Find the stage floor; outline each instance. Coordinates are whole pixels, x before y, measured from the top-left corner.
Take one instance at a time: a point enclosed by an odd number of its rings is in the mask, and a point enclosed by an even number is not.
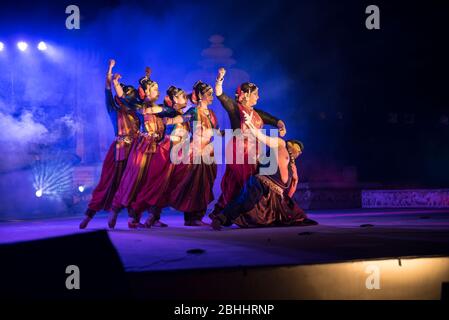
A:
[[[253,266],[298,265],[384,258],[433,256],[449,256],[449,210],[429,209],[399,210],[376,210],[358,209],[356,210],[330,210],[308,211],[309,217],[320,222],[320,226],[277,228],[245,229],[232,228],[221,231],[214,231],[206,227],[184,227],[182,214],[170,211],[164,211],[162,220],[169,224],[168,228],[158,228],[138,230],[127,230],[126,213],[121,214],[115,230],[109,231],[109,236],[120,256],[126,271],[149,271]],[[85,231],[77,228],[82,217],[33,221],[5,221],[0,223],[0,243],[8,243],[46,238],[102,229],[106,227],[107,219],[106,214],[98,214]],[[192,249],[203,249],[203,253],[187,253]]]

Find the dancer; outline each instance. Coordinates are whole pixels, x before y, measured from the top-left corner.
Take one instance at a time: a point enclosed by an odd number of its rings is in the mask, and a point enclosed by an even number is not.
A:
[[[140,85],[145,95],[143,100],[145,104],[144,117],[144,129],[131,151],[127,165],[118,189],[113,199],[112,208],[108,221],[109,227],[114,229],[119,212],[124,208],[128,208],[129,219],[128,224],[129,228],[144,227],[139,222],[139,218],[131,206],[138,192],[148,175],[148,170],[151,159],[157,150],[158,144],[164,137],[165,126],[161,117],[173,117],[177,115],[174,109],[155,104],[159,97],[159,91],[157,82],[147,79],[141,79]]]
[[[184,173],[179,166],[171,161],[170,154],[174,146],[184,142],[189,136],[189,127],[188,122],[175,123],[180,121],[184,121],[184,118],[178,118],[183,114],[183,110],[187,105],[187,96],[184,90],[171,85],[167,90],[167,94],[164,100],[164,105],[169,108],[173,108],[176,112],[177,118],[164,118],[166,125],[166,135],[163,141],[158,144],[157,150],[153,155],[146,179],[146,183],[142,185],[136,197],[136,201],[133,202],[132,207],[139,217],[144,210],[149,210],[149,215],[144,224],[148,229],[153,226],[160,227],[167,227],[167,224],[160,221],[160,215],[162,208],[169,206],[169,196],[170,190],[176,186],[181,180]]]
[[[101,210],[110,210],[113,198],[120,182],[126,165],[130,150],[138,134],[141,121],[136,110],[139,105],[136,100],[137,96],[136,90],[130,86],[125,86],[119,83],[120,75],[116,74],[112,80],[112,72],[116,60],[110,59],[106,80],[105,94],[107,110],[113,123],[116,138],[112,143],[107,153],[103,163],[100,180],[92,194],[92,198],[85,213],[85,217],[79,227],[82,229],[86,228],[88,224],[97,212]],[[111,86],[113,82],[116,93],[115,99],[113,96]]]
[[[235,100],[231,99],[224,93],[222,87],[226,71],[224,68],[220,68],[216,79],[215,90],[217,97],[228,114],[233,131],[239,129],[242,134],[248,128],[244,121],[243,112],[253,113],[252,122],[256,128],[262,128],[264,124],[270,125],[278,128],[281,136],[286,135],[286,128],[284,122],[273,116],[259,109],[254,108],[259,98],[258,92],[258,88],[255,84],[246,82],[239,86],[236,93]],[[230,201],[239,194],[247,179],[252,175],[256,173],[257,167],[257,158],[250,157],[248,150],[255,150],[254,157],[261,151],[257,149],[257,145],[249,145],[246,138],[241,139],[236,134],[226,148],[226,155],[233,154],[232,163],[226,163],[226,169],[221,182],[221,189],[222,193],[215,205],[213,212],[220,212],[225,206]],[[243,154],[243,164],[236,163],[237,153]]]
[[[219,126],[215,113],[207,107],[213,102],[213,90],[211,86],[200,81],[194,84],[191,100],[197,106],[188,110],[182,118],[188,119],[192,137],[190,145],[190,163],[187,164],[181,163],[177,165],[178,174],[183,177],[170,191],[170,197],[169,202],[172,207],[184,213],[185,226],[204,226],[209,225],[202,221],[206,211],[208,204],[214,200],[213,187],[217,172],[217,168],[215,162],[211,157],[213,157],[213,147],[211,143],[213,136],[213,129],[219,130]]]
[[[257,174],[250,177],[238,197],[234,198],[220,213],[214,213],[210,215],[213,229],[220,230],[222,226],[229,226],[234,223],[242,228],[280,226],[300,226],[315,225],[318,223],[307,218],[306,214],[299,207],[292,198],[296,190],[298,179],[297,170],[295,161],[303,151],[303,144],[297,140],[285,140],[275,137],[269,137],[263,134],[252,122],[251,116],[244,111],[245,123],[256,138],[266,144],[272,151],[276,152],[278,165],[277,173],[270,175],[263,175]]]

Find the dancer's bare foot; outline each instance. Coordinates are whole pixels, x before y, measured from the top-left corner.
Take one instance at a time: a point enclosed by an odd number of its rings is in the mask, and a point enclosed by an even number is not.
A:
[[[135,221],[128,221],[128,228],[131,229],[136,229],[145,228],[147,227],[143,224],[139,222]]]
[[[114,210],[115,211],[111,211],[108,218],[108,225],[110,229],[114,229],[117,221],[118,215],[119,212]]]
[[[88,226],[89,222],[93,219],[91,217],[87,216],[85,216],[85,217],[81,222],[79,226],[80,229],[84,229]]]
[[[152,226],[155,227],[162,227],[160,228],[168,227],[168,224],[164,223],[159,220],[157,220],[153,222]]]
[[[203,226],[210,226],[210,225],[206,223],[201,220],[186,220],[184,224],[186,226],[200,227]]]
[[[219,231],[222,229],[222,225],[221,221],[217,218],[216,218],[212,219],[212,221],[211,226],[214,230]]]
[[[158,217],[152,214],[150,214],[150,215],[147,219],[145,223],[145,227],[147,228],[156,227],[168,227],[168,225],[160,221]]]
[[[224,216],[221,214],[217,213],[214,211],[209,214],[209,218],[211,219],[211,226],[213,229],[218,231],[222,229],[224,224],[226,220],[225,216]]]

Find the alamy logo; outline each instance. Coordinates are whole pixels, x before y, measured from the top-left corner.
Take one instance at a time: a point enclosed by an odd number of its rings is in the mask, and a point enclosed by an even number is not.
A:
[[[70,15],[66,18],[65,26],[66,24],[66,28],[70,30],[75,29],[80,29],[80,10],[78,6],[76,5],[70,5],[66,7],[65,13]]]
[[[378,6],[374,5],[370,5],[366,8],[365,12],[366,14],[370,14],[366,19],[365,24],[367,29],[370,30],[376,30],[380,29],[380,11]]]
[[[380,268],[376,265],[368,265],[365,269],[365,273],[369,274],[367,278],[366,277],[365,285],[368,290],[374,290],[372,289],[379,290],[380,288]]]
[[[72,290],[74,289],[79,290],[80,288],[80,271],[78,266],[74,265],[70,265],[66,267],[65,273],[70,275],[66,278],[65,285],[68,290]]]

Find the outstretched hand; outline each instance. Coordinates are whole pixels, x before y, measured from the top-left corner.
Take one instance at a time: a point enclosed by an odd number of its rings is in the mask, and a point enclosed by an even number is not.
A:
[[[151,76],[151,72],[152,72],[151,68],[147,66],[145,69],[145,73],[146,77],[150,78],[149,77]]]
[[[110,89],[112,80],[112,70],[115,65],[115,61],[114,59],[110,59],[109,61],[108,70],[106,76],[106,88]]]
[[[118,73],[115,73],[113,79],[113,81],[119,81],[120,80],[122,76]]]
[[[283,137],[285,136],[287,131],[286,132],[286,127],[284,122],[281,120],[279,120],[277,125],[278,127],[280,136]]]
[[[219,68],[218,72],[217,79],[222,80],[224,77],[226,73],[226,72],[225,68],[221,67],[222,68]]]

